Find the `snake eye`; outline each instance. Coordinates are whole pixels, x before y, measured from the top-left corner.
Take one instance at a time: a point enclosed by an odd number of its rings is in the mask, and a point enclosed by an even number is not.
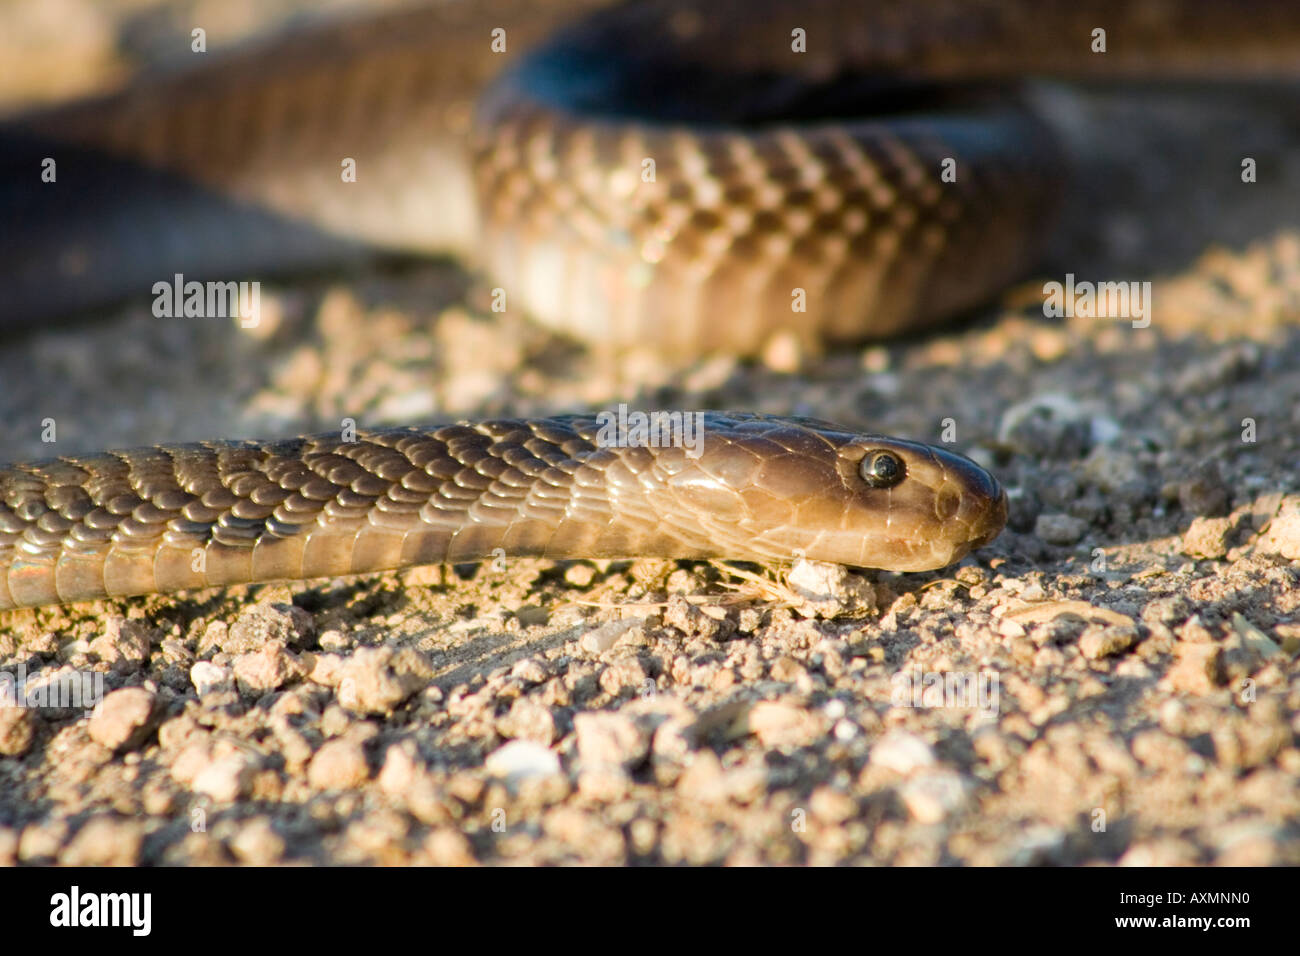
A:
[[[904,464],[900,458],[894,454],[886,451],[878,451],[866,455],[860,463],[859,472],[864,481],[873,488],[887,488],[895,486],[904,478],[906,471]]]

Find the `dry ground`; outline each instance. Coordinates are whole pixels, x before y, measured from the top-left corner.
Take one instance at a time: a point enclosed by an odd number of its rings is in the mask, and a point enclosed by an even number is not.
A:
[[[937,441],[952,418],[958,447],[991,466],[1012,492],[1011,528],[959,567],[924,575],[863,574],[841,582],[858,600],[799,606],[779,579],[765,586],[716,566],[667,563],[527,563],[260,587],[0,614],[0,672],[101,672],[111,696],[97,715],[47,709],[0,709],[0,863],[317,862],[1300,863],[1300,305],[1300,136],[1286,96],[1264,91],[1087,95],[1046,88],[1039,95],[1084,153],[1075,201],[1039,275],[954,330],[908,342],[810,356],[777,341],[759,363],[593,355],[532,328],[523,316],[491,316],[477,280],[449,265],[410,263],[279,286],[262,303],[272,317],[253,335],[216,321],[159,321],[139,306],[6,342],[0,353],[0,434],[6,458],[42,457],[41,420],[56,420],[61,454],[157,441],[333,429],[345,415],[364,424],[609,407],[731,408],[824,417],[851,426]],[[1155,280],[1153,323],[1043,318],[1041,284],[1065,276]],[[899,693],[901,679],[979,678],[984,700]],[[168,36],[169,18],[133,13],[136,37]],[[1240,157],[1258,157],[1259,183],[1240,182]]]

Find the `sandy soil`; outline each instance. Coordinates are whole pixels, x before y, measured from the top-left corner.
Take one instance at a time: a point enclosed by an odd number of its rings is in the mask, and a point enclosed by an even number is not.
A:
[[[913,341],[812,355],[777,340],[758,363],[591,354],[531,327],[524,316],[491,314],[478,278],[447,264],[387,263],[354,275],[283,284],[262,297],[270,320],[252,334],[220,322],[161,322],[137,306],[5,342],[0,357],[0,437],[6,458],[45,457],[41,421],[55,420],[60,454],[164,440],[282,434],[333,427],[346,415],[364,424],[610,407],[730,408],[815,417],[936,442],[952,419],[956,447],[992,467],[1012,493],[1011,527],[992,545],[943,573],[846,575],[821,602],[805,600],[783,570],[644,562],[519,562],[0,613],[0,673],[26,674],[31,687],[69,671],[101,673],[108,697],[94,714],[50,708],[0,708],[0,863],[373,863],[1300,863],[1300,242],[1294,197],[1300,193],[1300,120],[1274,91],[1088,94],[1050,88],[1037,93],[1081,153],[1075,199],[1039,274],[952,330]],[[1043,316],[1044,281],[1081,278],[1154,281],[1152,324]],[[1259,182],[1241,183],[1241,157],[1258,158]]]

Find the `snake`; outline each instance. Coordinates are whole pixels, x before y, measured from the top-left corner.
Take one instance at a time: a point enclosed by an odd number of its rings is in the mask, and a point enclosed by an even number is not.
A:
[[[688,443],[664,429],[654,443],[593,416],[489,421],[316,436],[277,442],[212,442],[166,446],[14,466],[0,472],[0,609],[266,581],[342,576],[423,564],[459,564],[498,557],[740,559],[769,563],[800,559],[918,571],[946,566],[998,534],[1006,520],[1006,497],[993,477],[963,456],[918,443],[848,432],[816,420],[702,413]]]
[[[109,95],[12,118],[1,124],[0,330],[12,331],[143,294],[161,280],[217,281],[337,266],[388,250],[450,256],[475,262],[511,303],[545,325],[602,349],[649,343],[669,353],[754,355],[771,336],[786,333],[834,344],[915,332],[976,306],[1030,267],[1059,206],[1064,159],[1047,124],[1024,105],[1017,82],[1028,75],[1115,79],[1294,76],[1300,68],[1300,7],[1289,0],[1034,0],[755,0],[529,3],[483,0],[343,21],[207,57],[175,73],[149,74]],[[0,467],[0,609],[511,556],[725,558],[773,562],[802,558],[899,571],[941,569],[994,539],[1007,520],[1006,494],[986,469],[948,450],[808,419],[702,413],[700,449],[607,440],[593,416],[470,422],[259,442],[208,441]]]

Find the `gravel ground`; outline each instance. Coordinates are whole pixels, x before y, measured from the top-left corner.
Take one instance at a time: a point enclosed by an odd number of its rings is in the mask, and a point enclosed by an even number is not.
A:
[[[1300,232],[1296,228],[1300,134],[1281,94],[1164,91],[1106,96],[1047,88],[1037,92],[1081,155],[1079,187],[1041,272],[953,330],[911,341],[817,355],[776,339],[758,363],[590,353],[533,328],[523,316],[491,314],[480,280],[447,264],[401,263],[263,290],[264,325],[251,332],[211,320],[160,322],[139,306],[6,342],[0,352],[0,437],[6,458],[43,457],[42,420],[54,419],[61,455],[161,440],[288,434],[296,431],[472,415],[547,413],[605,407],[730,408],[805,415],[955,446],[993,468],[1011,492],[1011,526],[996,542],[950,570],[916,575],[660,562],[520,562],[196,593],[0,614],[0,674],[25,675],[29,692],[73,671],[103,679],[98,709],[0,708],[0,863],[491,863],[1300,864]],[[1153,280],[1152,324],[1043,316],[1042,285],[1068,272],[1090,279]],[[1240,182],[1241,156],[1258,158],[1259,183]]]

